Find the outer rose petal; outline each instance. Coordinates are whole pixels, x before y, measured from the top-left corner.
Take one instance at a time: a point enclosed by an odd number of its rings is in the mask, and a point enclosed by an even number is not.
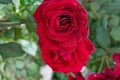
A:
[[[112,57],[113,61],[114,59],[115,61],[120,63],[120,53],[114,53]]]
[[[37,23],[37,24],[42,21],[42,14],[41,16],[42,11],[44,8],[44,7],[49,3],[45,2],[43,3],[39,6],[37,8],[33,15],[34,18]]]
[[[112,77],[105,76],[103,73],[98,74],[94,73],[93,73],[89,75],[87,80],[119,80],[119,79]]]
[[[112,57],[113,59],[114,61],[115,59],[115,64],[113,72],[114,76],[118,77],[119,76],[120,78],[120,53],[114,53]]]
[[[106,77],[102,74],[91,73],[88,77],[87,80],[106,80]]]
[[[92,52],[96,49],[95,48],[92,42],[88,39],[87,38],[84,42],[86,46],[86,47],[91,55],[91,53],[94,53]]]
[[[45,33],[44,35],[45,31],[44,32],[45,29],[43,23],[39,23],[37,28],[37,32],[39,35],[40,40],[39,41],[39,45],[41,45],[49,49],[55,50],[59,50],[60,48],[54,40],[54,42],[46,37]],[[40,26],[41,26],[41,27],[40,28]]]
[[[95,77],[95,73],[93,73],[89,75],[87,79],[88,80],[97,80]]]
[[[57,72],[62,72],[66,73],[71,72],[77,72],[81,70],[82,66],[84,66],[88,60],[89,58],[89,54],[91,54],[89,50],[89,48],[87,51],[86,46],[84,43],[84,40],[82,40],[74,52],[69,53],[65,53],[62,55],[60,54],[63,54],[58,52],[57,54],[57,51],[55,52],[52,51],[47,49],[48,48],[42,47],[41,46],[42,50],[42,57],[45,62],[51,67],[52,67],[53,70]],[[93,47],[92,45],[91,47]]]

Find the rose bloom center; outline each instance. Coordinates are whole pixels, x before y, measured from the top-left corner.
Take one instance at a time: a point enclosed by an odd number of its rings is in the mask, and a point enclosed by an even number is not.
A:
[[[71,24],[70,18],[66,15],[60,15],[60,19],[59,26],[62,27],[66,27],[66,28],[70,26]]]

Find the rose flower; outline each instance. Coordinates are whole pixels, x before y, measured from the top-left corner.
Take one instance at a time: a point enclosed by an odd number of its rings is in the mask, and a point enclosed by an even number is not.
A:
[[[39,42],[38,42],[42,52],[42,57],[45,62],[54,70],[52,71],[68,73],[69,72],[77,72],[85,65],[89,58],[89,55],[94,51],[94,47],[92,43],[88,38],[88,33],[89,29],[87,28],[88,22],[87,13],[84,7],[76,0],[45,0],[41,3],[40,7],[39,5],[38,7],[33,15],[37,24],[37,33],[39,38]]]
[[[115,65],[113,70],[109,69],[111,68],[106,67],[104,71],[100,73],[93,73],[88,76],[88,80],[120,80],[120,54],[116,53],[113,55],[113,60],[115,60]]]

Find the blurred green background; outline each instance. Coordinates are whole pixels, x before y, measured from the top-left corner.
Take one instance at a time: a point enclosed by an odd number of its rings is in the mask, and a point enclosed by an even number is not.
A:
[[[41,71],[40,73],[41,68],[45,65],[40,56],[40,51],[38,47],[37,42],[38,38],[35,31],[36,25],[36,24],[32,16],[32,15],[36,8],[41,2],[41,0],[0,0],[0,80],[43,80],[43,77]],[[93,41],[94,45],[95,43],[96,51],[91,55],[90,60],[87,64],[87,68],[88,68],[90,72],[101,72],[104,68],[106,66],[113,67],[113,62],[111,59],[111,55],[115,52],[120,52],[120,0],[80,0],[80,2],[84,5],[88,12],[89,20],[90,33],[89,38]],[[67,80],[67,75],[65,75],[61,73],[53,73],[52,80]]]

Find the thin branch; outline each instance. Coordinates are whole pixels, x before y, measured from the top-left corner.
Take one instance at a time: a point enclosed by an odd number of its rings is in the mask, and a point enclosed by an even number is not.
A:
[[[26,23],[22,21],[17,21],[15,22],[0,22],[0,31],[4,30],[5,29],[10,27],[14,27],[16,25],[20,25]]]
[[[0,27],[9,26],[19,25],[25,23],[24,21],[17,21],[15,22],[0,22]]]
[[[105,58],[103,53],[103,57],[101,58],[103,58],[101,62],[100,67],[98,71],[99,74],[102,70],[102,69],[104,62]]]

